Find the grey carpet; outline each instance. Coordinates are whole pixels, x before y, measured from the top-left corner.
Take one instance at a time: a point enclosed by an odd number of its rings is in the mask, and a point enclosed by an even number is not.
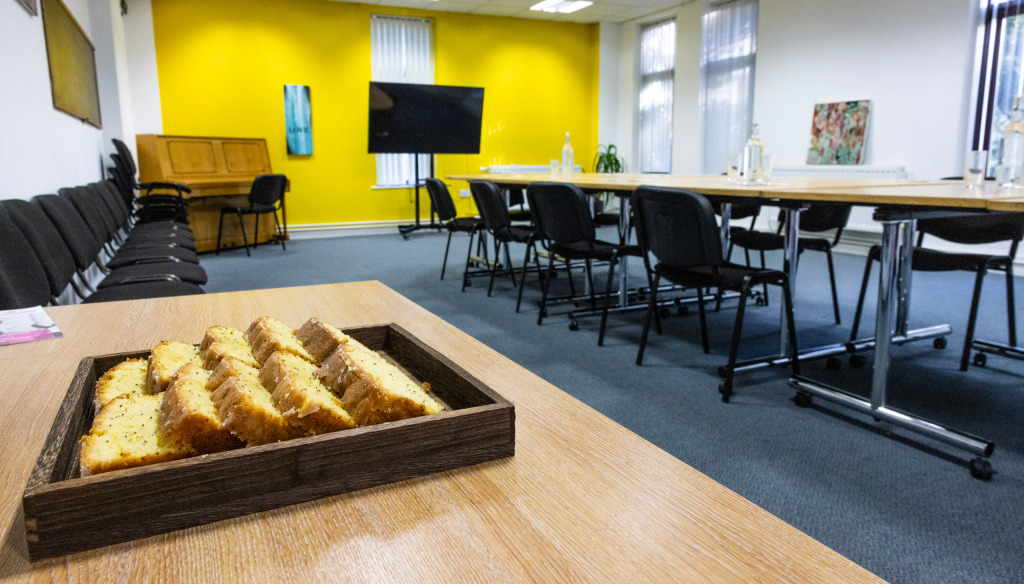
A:
[[[881,428],[868,418],[817,400],[809,409],[794,406],[785,370],[770,369],[738,376],[732,404],[719,401],[717,367],[725,362],[735,311],[735,300],[709,316],[712,352],[702,353],[696,311],[665,318],[665,335],[652,335],[643,367],[634,365],[643,313],[612,315],[605,347],[596,346],[597,318],[581,319],[579,331],[570,331],[563,307],[554,307],[542,326],[536,326],[538,284],[528,278],[523,314],[514,314],[515,289],[507,278],[496,281],[493,297],[486,297],[486,279],[476,279],[464,293],[460,291],[466,235],[455,236],[446,279],[438,280],[446,235],[419,232],[406,242],[397,234],[293,241],[285,252],[278,246],[260,246],[249,259],[241,249],[200,258],[209,275],[208,292],[377,279],[543,378],[888,581],[899,583],[1024,582],[1024,363],[990,356],[987,367],[957,370],[974,275],[915,273],[911,326],[949,322],[954,330],[946,350],[935,350],[929,340],[895,348],[889,404],[995,441],[994,479],[987,483],[971,478],[965,465],[970,455],[890,427]],[[798,330],[802,347],[847,340],[863,265],[863,256],[837,255],[843,324],[834,326],[823,255],[808,251],[802,260],[796,297]],[[770,290],[770,307],[749,306],[741,355],[756,356],[777,349],[778,293]],[[991,275],[986,279],[978,337],[1005,342],[1006,326],[1002,275]],[[845,360],[840,371],[827,371],[823,361],[805,363],[804,374],[865,395],[870,385],[870,367],[852,368]],[[869,295],[864,333],[873,327],[873,295]],[[567,290],[565,277],[555,279],[555,290]],[[513,248],[513,263],[521,263],[521,248]],[[630,275],[639,283],[641,270],[633,268]]]

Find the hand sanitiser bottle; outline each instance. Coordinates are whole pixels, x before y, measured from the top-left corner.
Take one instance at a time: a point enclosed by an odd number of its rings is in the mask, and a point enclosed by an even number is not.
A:
[[[1018,95],[1014,100],[1013,110],[1011,116],[1002,133],[1000,140],[1000,150],[999,163],[996,169],[996,178],[998,186],[1024,186],[1024,105],[1022,96]]]
[[[562,149],[561,160],[561,172],[563,176],[567,178],[571,177],[574,171],[574,153],[570,141],[570,136],[568,132],[565,133],[565,142]]]
[[[758,136],[759,131],[757,122],[752,125],[751,135],[744,147],[743,152],[741,172],[741,182],[744,184],[751,184],[757,182],[761,177],[761,172],[763,152],[763,145]]]

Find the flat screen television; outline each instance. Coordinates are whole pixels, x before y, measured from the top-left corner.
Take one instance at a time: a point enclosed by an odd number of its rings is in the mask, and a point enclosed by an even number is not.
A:
[[[475,87],[369,82],[369,130],[368,153],[477,154],[480,150],[480,144],[484,89]]]

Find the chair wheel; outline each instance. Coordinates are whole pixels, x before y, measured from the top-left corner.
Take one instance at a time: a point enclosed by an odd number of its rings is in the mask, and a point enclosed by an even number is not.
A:
[[[466,287],[470,287],[472,286],[472,282],[468,279],[466,279],[465,281],[464,279],[463,286]]]
[[[573,331],[577,331],[579,328],[579,324],[577,320],[572,320],[569,325],[569,329]]]
[[[837,371],[841,370],[842,363],[840,358],[836,356],[829,356],[826,361],[826,369],[830,371]]]
[[[689,312],[689,310],[687,306],[681,305],[677,308],[677,314],[680,316],[686,316]]]
[[[980,367],[985,367],[987,363],[987,356],[983,352],[979,352],[974,355],[973,361],[973,365]]]
[[[755,305],[758,306],[765,306],[768,304],[767,303],[764,297],[758,294],[755,298]]]
[[[947,347],[948,343],[947,339],[944,337],[938,337],[933,340],[933,347],[937,349],[944,349]]]
[[[977,479],[985,481],[991,480],[993,473],[991,463],[986,459],[978,457],[971,460],[969,464],[969,469],[971,476]]]
[[[799,407],[808,407],[812,405],[812,397],[810,394],[803,392],[797,392],[793,398],[794,404]]]
[[[408,236],[410,235],[402,234],[403,240],[404,240],[408,241],[410,237]]]
[[[860,354],[852,354],[849,359],[850,366],[855,368],[859,368],[863,367],[866,363],[866,357]]]
[[[724,381],[719,384],[718,389],[719,393],[722,395],[721,400],[724,403],[728,403],[730,402],[732,390],[731,389],[731,382]]]
[[[720,377],[724,378],[727,376],[728,370],[726,366],[719,366],[717,371],[719,376]]]

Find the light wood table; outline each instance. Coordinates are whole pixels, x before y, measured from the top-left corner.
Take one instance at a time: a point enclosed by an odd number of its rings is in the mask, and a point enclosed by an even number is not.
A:
[[[478,342],[378,282],[357,283],[47,308],[64,338],[0,348],[0,431],[4,442],[2,520],[8,531],[0,555],[0,579],[7,581],[68,581],[269,582],[273,581],[540,582],[606,581],[619,582],[879,582],[875,576]],[[396,322],[516,404],[516,456],[503,460],[329,498],[32,564],[28,563],[20,505],[21,492],[78,361],[81,357],[146,348],[166,339],[197,341],[211,323],[241,327],[267,313],[295,326],[314,315],[342,327]]]

